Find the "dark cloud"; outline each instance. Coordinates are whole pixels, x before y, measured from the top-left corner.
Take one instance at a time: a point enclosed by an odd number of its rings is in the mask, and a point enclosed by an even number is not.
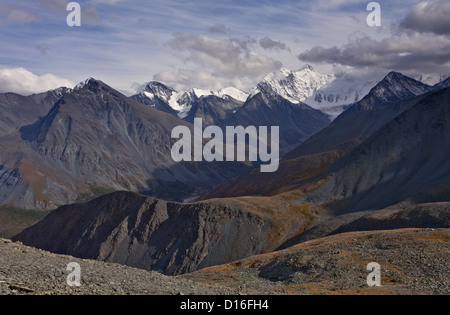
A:
[[[259,44],[263,49],[268,50],[286,50],[290,51],[290,49],[286,44],[281,42],[282,41],[275,41],[269,38],[269,37],[265,37],[261,39],[260,38]]]
[[[96,23],[101,21],[97,10],[93,7],[87,8],[83,8],[82,6],[82,13],[81,15],[83,20],[85,21],[92,22]]]
[[[412,7],[412,8],[401,22],[400,25],[402,28],[420,32],[430,32],[439,35],[450,35],[450,0],[439,0],[441,1],[429,2],[422,2]]]
[[[45,46],[40,45],[36,46],[36,49],[43,55],[47,55],[50,50],[48,46]]]
[[[392,37],[379,41],[368,38],[360,39],[347,44],[340,48],[336,47],[326,48],[318,46],[304,52],[298,56],[299,60],[310,63],[325,63],[356,67],[375,67],[401,71],[414,69],[421,71],[429,71],[436,70],[438,74],[445,67],[449,68],[450,58],[450,40],[445,40],[435,37],[414,34],[416,35],[412,36]]]
[[[342,46],[327,47],[317,46],[301,53],[298,57],[301,61],[311,63],[326,63],[330,64],[363,68],[363,67],[380,68],[388,70],[407,71],[429,73],[448,73],[450,69],[450,26],[450,0],[439,0],[432,2],[422,2],[414,5],[400,22],[398,27],[393,27],[391,36],[381,40],[376,40],[368,37],[352,40]]]
[[[219,34],[224,35],[228,34],[228,28],[223,24],[217,24],[208,28],[208,32],[212,34]]]

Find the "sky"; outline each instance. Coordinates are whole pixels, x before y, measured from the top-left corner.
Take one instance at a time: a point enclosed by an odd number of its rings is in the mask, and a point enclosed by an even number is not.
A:
[[[216,90],[232,85],[247,92],[268,74],[283,67],[295,70],[310,64],[322,73],[349,71],[373,72],[394,70],[413,76],[421,74],[450,75],[450,0],[419,1],[415,0],[394,1],[390,0],[378,1],[381,8],[381,26],[370,27],[367,22],[369,0],[223,0],[219,1],[205,0],[186,1],[176,0],[91,0],[77,1],[81,8],[81,27],[68,27],[66,20],[69,13],[66,0],[0,0],[0,92],[13,92],[26,95],[64,86],[71,87],[89,77],[94,77],[128,95],[135,93],[147,82],[157,80],[180,90],[195,88]]]

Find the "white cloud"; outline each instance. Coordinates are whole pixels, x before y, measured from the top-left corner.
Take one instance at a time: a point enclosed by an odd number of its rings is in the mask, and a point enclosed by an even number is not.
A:
[[[252,38],[224,39],[220,39],[207,36],[196,35],[184,33],[176,33],[173,40],[169,44],[174,50],[185,54],[184,57],[185,62],[191,62],[195,64],[222,74],[233,76],[239,75],[247,76],[256,75],[273,71],[281,67],[280,63],[272,59],[251,50],[252,46],[256,44],[256,40]]]
[[[263,76],[270,72],[278,70],[282,66],[281,62],[275,60],[257,52],[258,43],[256,39],[250,37],[232,38],[217,38],[206,36],[183,33],[175,33],[172,40],[168,43],[170,48],[177,53],[179,58],[184,61],[184,65],[190,66],[190,69],[178,69],[175,73],[171,72],[161,72],[154,76],[154,79],[163,81],[169,84],[177,84],[189,88],[196,87],[212,89],[222,88],[228,86],[231,82],[235,82],[239,78],[241,85],[245,82],[250,82],[254,85]]]
[[[11,92],[26,95],[43,92],[61,87],[67,87],[72,88],[75,84],[69,80],[57,76],[52,74],[47,74],[39,76],[23,68],[0,68],[0,92],[2,93]]]

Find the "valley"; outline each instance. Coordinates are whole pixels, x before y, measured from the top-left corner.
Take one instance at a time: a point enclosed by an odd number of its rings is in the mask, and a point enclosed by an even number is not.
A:
[[[376,82],[369,80],[355,86],[350,74],[336,77],[319,75],[311,66],[295,72],[285,69],[269,75],[249,94],[232,87],[215,92],[196,89],[186,92],[179,92],[159,82],[149,82],[138,95],[128,97],[101,81],[89,78],[72,89],[60,89],[33,96],[0,95],[0,106],[8,113],[0,122],[0,237],[12,239],[0,241],[0,292],[10,294],[307,294],[448,294],[448,230],[450,226],[450,163],[450,87],[445,80],[432,87],[397,72],[391,72]],[[235,163],[221,151],[214,150],[215,160],[187,159],[178,163],[173,155],[173,130],[182,130],[191,135],[216,127],[238,126],[248,128],[279,127],[279,167],[272,173],[260,172],[263,166],[251,159],[239,159]],[[82,289],[69,289],[60,281],[64,278],[63,261],[82,261],[88,272]],[[384,287],[371,289],[365,284],[366,266],[374,260],[383,266]],[[183,152],[201,152],[194,147],[208,142],[203,139],[186,145]],[[13,265],[17,264],[34,275],[27,281]],[[25,263],[36,259],[43,262],[34,271]],[[111,273],[119,273],[120,282],[110,280]],[[241,150],[250,154],[255,148],[248,146]],[[346,96],[333,94],[337,86]],[[330,115],[329,105],[338,116]],[[28,113],[30,107],[40,111]]]

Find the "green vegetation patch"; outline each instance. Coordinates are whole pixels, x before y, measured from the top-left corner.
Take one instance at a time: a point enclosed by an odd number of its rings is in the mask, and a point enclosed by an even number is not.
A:
[[[88,202],[97,198],[101,196],[109,194],[114,192],[117,190],[110,188],[100,187],[89,184],[90,191],[82,193],[77,197],[76,203],[81,203]]]
[[[23,209],[12,206],[0,206],[0,238],[11,238],[21,232],[25,229],[37,223],[46,217],[51,211],[43,211],[31,210]]]

